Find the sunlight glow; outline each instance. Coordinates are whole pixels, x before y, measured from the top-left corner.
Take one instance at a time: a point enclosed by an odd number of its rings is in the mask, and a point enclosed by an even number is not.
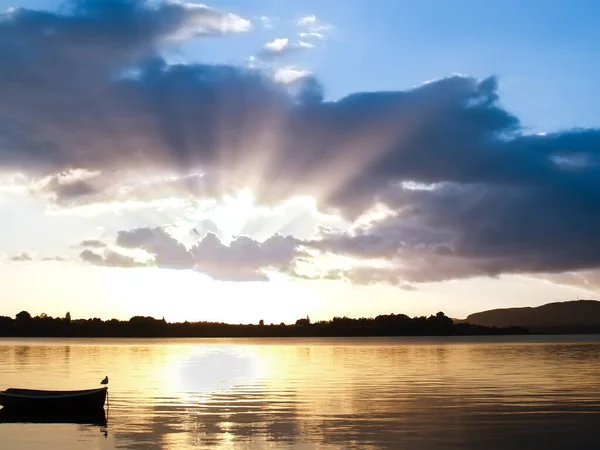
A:
[[[239,235],[245,224],[255,210],[255,198],[252,192],[247,188],[239,191],[234,195],[228,195],[223,198],[211,212],[212,219],[218,224],[220,229],[223,233],[226,242],[232,240],[235,236]]]

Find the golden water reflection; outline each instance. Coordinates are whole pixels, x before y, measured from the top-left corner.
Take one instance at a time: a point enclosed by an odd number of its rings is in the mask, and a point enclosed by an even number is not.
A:
[[[106,375],[110,376],[108,425],[105,429],[80,425],[0,424],[0,433],[8,448],[35,449],[41,435],[47,448],[150,449],[271,449],[275,448],[318,449],[334,448],[475,449],[597,448],[600,437],[600,338],[596,336],[560,337],[477,338],[267,339],[241,340],[0,340],[0,382],[3,387],[74,389],[93,387]]]

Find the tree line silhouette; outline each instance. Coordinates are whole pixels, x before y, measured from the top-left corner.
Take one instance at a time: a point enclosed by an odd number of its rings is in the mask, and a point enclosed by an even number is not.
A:
[[[309,317],[298,319],[292,326],[283,323],[266,325],[263,320],[256,324],[232,324],[217,322],[187,322],[169,323],[164,319],[142,316],[135,316],[128,320],[102,320],[98,318],[73,320],[69,312],[62,318],[56,318],[43,314],[33,317],[26,311],[22,311],[13,318],[0,315],[0,336],[5,337],[326,337],[349,336],[418,336],[487,335],[527,334],[527,329],[519,327],[508,327],[504,328],[480,326],[467,323],[455,323],[442,312],[427,317],[423,316],[411,318],[403,314],[378,315],[374,318],[361,318],[335,317],[331,320],[312,323]]]

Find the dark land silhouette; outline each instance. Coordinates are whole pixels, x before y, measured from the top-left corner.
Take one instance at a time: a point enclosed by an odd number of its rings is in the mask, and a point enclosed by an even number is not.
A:
[[[538,307],[532,307],[497,309],[485,311],[469,315],[465,320],[460,322],[489,327],[509,327],[513,326],[525,328],[534,333],[600,333],[600,301],[588,300],[578,300],[546,304]]]
[[[298,319],[294,325],[278,324],[265,325],[262,320],[257,324],[235,324],[208,322],[193,322],[171,323],[151,317],[137,316],[125,321],[115,319],[103,320],[97,318],[72,320],[68,312],[64,318],[55,318],[42,314],[33,318],[27,311],[21,311],[15,318],[0,316],[0,336],[7,337],[322,337],[345,336],[403,336],[488,335],[525,334],[528,330],[518,327],[490,327],[464,323],[455,323],[442,312],[428,317],[423,316],[411,318],[402,314],[380,315],[374,318],[365,318],[355,319],[344,317],[336,317],[331,320],[312,323],[309,318]]]

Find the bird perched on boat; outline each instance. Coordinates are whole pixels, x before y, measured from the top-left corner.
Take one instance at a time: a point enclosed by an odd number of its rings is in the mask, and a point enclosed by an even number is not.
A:
[[[102,385],[107,385],[109,381],[108,376],[105,376],[105,377],[101,382]]]

